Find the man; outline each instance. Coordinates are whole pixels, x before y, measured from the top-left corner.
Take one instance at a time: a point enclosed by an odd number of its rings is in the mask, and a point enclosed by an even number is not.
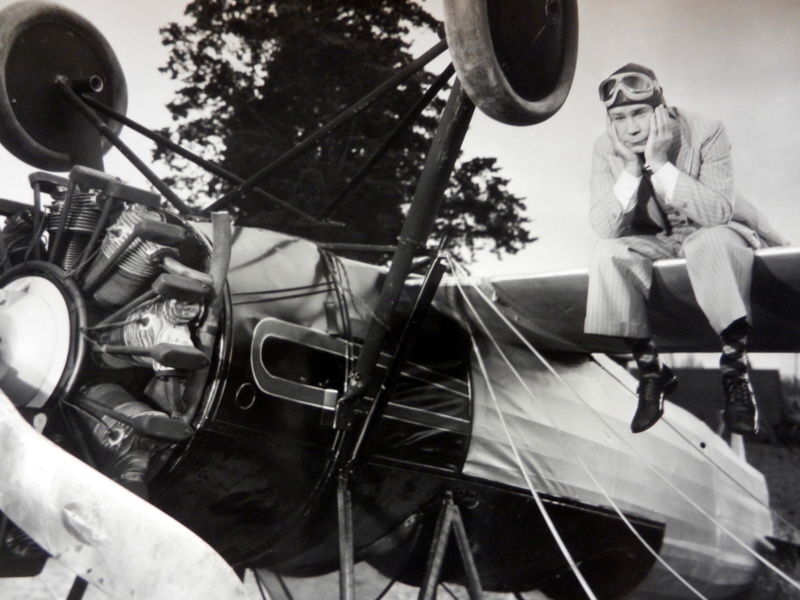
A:
[[[685,256],[688,274],[697,302],[721,340],[722,352],[720,363],[725,401],[724,420],[731,431],[740,434],[757,430],[757,409],[748,376],[746,345],[749,326],[749,299],[754,249],[786,243],[769,226],[754,206],[734,193],[731,148],[722,123],[666,106],[660,85],[651,69],[629,62],[601,83],[598,93],[607,110],[607,129],[594,145],[592,172],[590,220],[595,231],[602,239],[598,241],[590,271],[585,328],[586,333],[623,337],[628,341],[639,371],[638,406],[630,427],[635,434],[653,426],[663,414],[663,401],[678,385],[674,373],[660,362],[650,331],[645,306],[651,285],[653,260]]]

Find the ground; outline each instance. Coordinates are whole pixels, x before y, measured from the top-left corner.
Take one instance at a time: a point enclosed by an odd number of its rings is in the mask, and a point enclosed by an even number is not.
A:
[[[800,544],[800,446],[783,446],[771,444],[748,444],[747,449],[747,460],[765,474],[770,494],[770,502],[774,511],[789,523],[775,517],[775,531],[777,536]],[[764,572],[758,579],[751,600],[800,600],[800,593],[773,573]],[[793,578],[800,581],[800,551],[785,549],[776,559],[777,565]]]

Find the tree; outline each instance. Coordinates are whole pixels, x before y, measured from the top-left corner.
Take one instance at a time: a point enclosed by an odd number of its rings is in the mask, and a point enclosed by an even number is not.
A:
[[[163,132],[242,177],[251,175],[375,87],[400,66],[410,61],[410,31],[436,28],[437,23],[415,0],[195,0],[187,6],[188,24],[171,23],[160,31],[171,56],[163,70],[183,85],[168,106],[175,125]],[[347,223],[346,228],[320,228],[251,195],[241,203],[244,223],[280,230],[317,240],[394,244],[444,102],[440,97],[397,141],[335,213],[335,219]],[[321,215],[365,159],[421,95],[434,76],[423,71],[357,118],[267,179],[261,186],[306,212]],[[525,228],[522,199],[507,191],[507,181],[499,176],[495,159],[479,158],[458,164],[434,236],[451,235],[451,246],[468,258],[480,247],[514,253],[533,239]],[[184,160],[159,150],[155,156],[171,167],[171,183],[197,197],[217,197],[231,186],[187,170]]]

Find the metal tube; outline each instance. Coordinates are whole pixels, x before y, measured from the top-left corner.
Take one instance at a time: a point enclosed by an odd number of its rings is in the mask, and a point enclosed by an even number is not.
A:
[[[150,182],[181,214],[196,214],[198,211],[188,206],[150,169],[136,155],[105,123],[71,88],[69,82],[64,78],[58,78],[56,82],[65,97],[73,103],[93,126],[117,148]]]
[[[349,487],[349,478],[347,474],[341,474],[338,479],[337,492],[337,510],[339,535],[340,572],[339,576],[340,592],[340,600],[355,600],[354,551],[352,503],[351,493]]]
[[[231,259],[232,237],[232,219],[229,213],[223,211],[212,213],[212,243],[209,270],[208,274],[212,281],[212,298],[208,305],[207,316],[197,333],[199,344],[211,364],[214,346],[224,323],[226,282]],[[196,372],[189,381],[183,399],[181,418],[187,423],[191,423],[200,405],[208,373],[202,370]]]
[[[321,139],[365,110],[376,100],[413,75],[446,49],[447,43],[442,40],[424,54],[396,72],[388,79],[325,125],[264,167],[255,174],[206,208],[203,212],[208,212],[221,209],[250,191],[261,181],[273,172],[300,154],[313,146]]]
[[[357,459],[370,434],[373,423],[379,421],[385,410],[394,391],[411,345],[433,299],[446,268],[443,263],[444,257],[440,254],[429,267],[408,321],[386,370],[382,384],[359,431],[358,437],[350,456],[350,469]]]
[[[88,582],[80,577],[75,577],[74,581],[68,594],[66,600],[82,600],[88,587]]]
[[[96,329],[103,328],[108,325],[115,322],[141,304],[157,296],[156,292],[151,289],[138,296],[116,311],[103,319],[93,326],[92,329]]]
[[[76,266],[73,270],[72,275],[75,276],[79,275],[82,271],[89,263],[88,259],[101,234],[105,231],[106,225],[116,201],[112,198],[106,198],[105,202],[102,209],[101,214],[88,242],[79,258],[76,262]]]
[[[107,260],[99,272],[93,274],[91,278],[87,278],[83,287],[85,293],[89,294],[97,287],[111,270],[117,267],[117,261],[128,249],[131,245],[139,237],[139,233],[135,227],[132,232],[112,254]]]
[[[461,555],[467,577],[470,600],[481,600],[483,596],[480,580],[461,515],[459,507],[453,503],[452,498],[448,499],[450,504],[449,509],[454,514],[453,525],[453,529]]]
[[[399,243],[384,283],[374,316],[370,323],[347,393],[339,400],[343,415],[341,419],[337,418],[337,426],[347,428],[349,406],[363,394],[367,380],[371,375],[381,351],[402,288],[410,270],[415,253],[424,246],[433,226],[437,212],[474,110],[474,105],[462,91],[457,82],[453,87],[442,117],[433,140],[408,213],[399,237]]]
[[[328,219],[333,215],[350,193],[365,177],[372,168],[384,155],[392,144],[422,112],[432,101],[454,73],[454,68],[451,63],[429,87],[423,95],[407,113],[403,115],[395,127],[363,164],[359,170],[344,187],[323,214],[322,219]]]
[[[334,251],[355,251],[381,253],[392,253],[396,251],[397,247],[396,245],[380,245],[340,242],[324,242],[322,243],[318,243],[317,246],[324,249]]]
[[[218,165],[203,158],[162,136],[89,96],[82,96],[83,100],[93,108],[137,132],[153,141],[158,145],[167,148],[180,156],[233,184],[241,184],[244,179]],[[315,217],[297,208],[278,197],[256,186],[252,191],[258,194],[267,200],[302,218],[309,220],[312,224],[324,224]]]
[[[33,186],[34,201],[32,231],[31,241],[24,257],[26,261],[29,259],[31,251],[33,251],[33,260],[40,260],[40,255],[39,248],[41,237],[40,224],[44,219],[41,204],[41,192],[40,185],[37,181]]]
[[[425,575],[418,596],[418,600],[434,600],[444,559],[453,518],[449,503],[450,493],[447,491],[446,498],[442,504],[435,528],[432,545],[429,556]]]
[[[57,255],[57,252],[60,246],[68,217],[71,207],[76,187],[76,183],[71,180],[68,189],[62,208],[53,242],[48,253],[48,259],[51,263]]]

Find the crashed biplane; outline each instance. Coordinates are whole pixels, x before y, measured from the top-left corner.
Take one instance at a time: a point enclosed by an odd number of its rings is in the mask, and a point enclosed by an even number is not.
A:
[[[115,598],[244,597],[237,573],[254,568],[302,578],[340,569],[342,598],[355,598],[353,563],[364,560],[391,579],[419,586],[421,599],[433,597],[438,581],[461,582],[475,599],[486,589],[518,594],[539,589],[552,598],[731,598],[743,593],[756,577],[773,528],[764,478],[720,436],[686,411],[669,405],[664,422],[639,437],[627,432],[636,381],[606,354],[622,350],[581,332],[585,272],[474,282],[444,253],[425,257],[425,245],[474,106],[505,123],[537,124],[559,110],[570,88],[577,54],[576,0],[495,3],[446,1],[445,39],[376,89],[371,96],[276,161],[289,160],[449,47],[457,76],[388,270],[340,257],[336,247],[237,224],[227,210],[249,193],[280,203],[259,185],[274,164],[243,180],[171,143],[126,117],[127,92],[122,70],[104,37],[82,17],[55,5],[25,0],[0,11],[0,142],[32,167],[33,204],[5,200],[0,298],[0,512],[0,576],[35,577],[51,557],[75,572],[74,599],[89,585]],[[769,296],[755,296],[756,350],[796,350],[797,318],[786,311],[800,300],[797,252],[769,249],[758,254],[756,278],[779,281]],[[187,206],[118,136],[126,125],[225,179],[233,188],[204,209]],[[659,340],[665,350],[702,350],[711,334],[700,320],[683,319],[686,330],[675,329],[670,311],[698,315],[681,260],[659,265],[652,307]],[[129,186],[103,170],[103,153],[114,145],[152,182],[153,191]]]

